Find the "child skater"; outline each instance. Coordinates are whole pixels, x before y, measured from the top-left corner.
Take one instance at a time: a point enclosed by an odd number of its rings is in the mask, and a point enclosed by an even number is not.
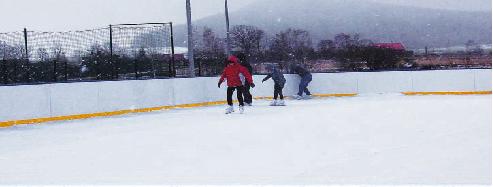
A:
[[[271,103],[270,105],[273,106],[285,106],[284,97],[282,91],[286,82],[286,80],[283,75],[283,73],[279,71],[279,70],[272,66],[268,66],[267,69],[269,72],[269,74],[263,79],[262,83],[266,81],[271,78],[273,79],[274,83],[274,99]],[[280,96],[280,100],[278,100],[278,96]]]
[[[306,69],[298,65],[294,65],[293,70],[293,71],[301,77],[301,80],[299,86],[299,90],[298,94],[293,97],[297,99],[298,100],[304,99],[308,99],[312,98],[312,94],[310,92],[307,87],[312,80],[312,74]],[[303,97],[303,93],[307,94],[305,95],[307,96]]]
[[[243,95],[246,106],[252,106],[253,98],[252,94],[250,92],[251,85],[248,84],[248,82],[244,82],[244,90]],[[248,61],[246,55],[243,53],[239,53],[235,56],[239,59],[241,65],[245,67],[252,76],[253,74],[253,68]],[[242,80],[244,80],[243,78]]]
[[[226,110],[226,114],[230,114],[230,113],[234,112],[232,97],[235,90],[237,91],[237,96],[239,103],[239,109],[240,113],[244,113],[244,105],[243,94],[244,88],[242,80],[243,76],[253,89],[256,86],[253,82],[252,76],[245,67],[240,65],[237,57],[232,55],[228,58],[226,66],[218,83],[219,88],[226,78],[228,87],[227,90],[227,101],[229,106]]]

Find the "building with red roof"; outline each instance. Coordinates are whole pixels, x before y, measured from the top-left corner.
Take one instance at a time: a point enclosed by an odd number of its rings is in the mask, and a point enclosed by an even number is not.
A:
[[[405,51],[405,48],[403,44],[401,43],[376,43],[371,46],[379,48],[392,49],[401,51]]]

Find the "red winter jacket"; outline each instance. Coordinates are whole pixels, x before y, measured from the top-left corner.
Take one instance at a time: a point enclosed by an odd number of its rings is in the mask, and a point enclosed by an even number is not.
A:
[[[247,68],[244,67],[238,63],[238,59],[236,57],[232,56],[228,58],[229,63],[224,70],[221,77],[219,81],[219,85],[220,84],[224,81],[225,78],[227,81],[227,86],[230,87],[238,87],[243,85],[240,76],[241,73],[245,78],[247,82],[251,84],[253,83],[252,75],[248,72]]]

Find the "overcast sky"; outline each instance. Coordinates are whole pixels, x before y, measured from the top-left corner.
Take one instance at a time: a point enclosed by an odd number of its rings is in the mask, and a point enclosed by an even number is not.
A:
[[[155,22],[167,22],[172,21],[178,24],[186,22],[185,5],[185,0],[0,0],[0,32],[18,31],[25,27],[31,30],[39,30],[54,31],[86,29],[96,27],[102,27],[109,24],[128,23]],[[417,6],[421,7],[438,8],[473,11],[491,11],[491,0],[371,0],[378,2]],[[191,0],[193,12],[193,19],[198,19],[224,11],[224,0]],[[265,0],[229,0],[231,11],[237,10],[247,5],[256,1],[267,1]],[[283,0],[270,0],[275,1],[283,2]],[[339,0],[331,0],[336,3]]]

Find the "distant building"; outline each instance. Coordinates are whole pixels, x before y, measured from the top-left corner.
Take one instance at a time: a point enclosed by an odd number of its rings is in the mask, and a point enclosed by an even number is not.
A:
[[[403,44],[401,43],[375,43],[371,46],[379,48],[391,49],[395,50],[404,51],[406,50]]]

